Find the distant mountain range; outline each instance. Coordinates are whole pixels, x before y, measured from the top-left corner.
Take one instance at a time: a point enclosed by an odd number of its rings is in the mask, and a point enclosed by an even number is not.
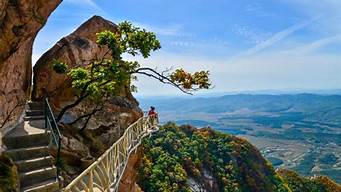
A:
[[[240,91],[210,92],[206,92],[202,93],[202,92],[195,93],[191,96],[185,95],[187,94],[173,95],[168,95],[142,96],[138,96],[137,94],[136,98],[141,99],[151,99],[182,98],[189,98],[189,97],[193,98],[204,97],[204,98],[211,97],[220,97],[228,95],[236,95],[245,94],[250,95],[248,94],[255,95],[291,95],[306,94],[327,95],[341,95],[341,89],[315,89],[317,90],[310,89],[312,90],[306,89],[296,89],[298,90],[293,89],[283,90],[269,89],[266,89],[262,90],[252,90]]]
[[[150,105],[154,105],[159,111],[169,111],[185,113],[201,112],[202,113],[228,113],[235,112],[242,109],[254,112],[300,112],[308,114],[321,120],[321,118],[328,122],[341,122],[341,95],[328,95],[306,94],[292,94],[272,95],[256,94],[258,95],[248,94],[240,94],[236,95],[227,95],[219,97],[200,97],[192,98],[188,97],[184,98],[139,98],[141,108],[148,110]]]

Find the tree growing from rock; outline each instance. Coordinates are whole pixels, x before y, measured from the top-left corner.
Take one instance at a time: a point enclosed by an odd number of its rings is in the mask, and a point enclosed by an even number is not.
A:
[[[119,93],[124,85],[130,85],[130,81],[138,79],[136,75],[144,75],[156,79],[162,83],[171,85],[177,88],[181,91],[187,94],[192,94],[192,92],[201,89],[209,89],[211,85],[209,78],[209,71],[199,71],[192,73],[187,72],[181,68],[173,70],[169,69],[162,71],[147,67],[143,67],[136,61],[127,61],[122,58],[122,54],[128,54],[132,56],[140,55],[147,59],[152,52],[161,48],[160,42],[154,33],[134,26],[129,22],[123,22],[118,25],[117,32],[105,31],[97,33],[97,45],[108,47],[108,52],[100,59],[94,59],[87,65],[69,69],[66,63],[59,61],[54,61],[53,68],[55,72],[68,75],[72,82],[72,87],[76,90],[77,98],[74,102],[64,107],[60,112],[56,121],[60,121],[66,112],[76,106],[84,100],[88,98],[95,101],[99,101],[104,98],[109,98]],[[90,113],[82,117],[88,118],[98,111],[97,107]],[[132,85],[130,91],[136,91],[136,87]]]

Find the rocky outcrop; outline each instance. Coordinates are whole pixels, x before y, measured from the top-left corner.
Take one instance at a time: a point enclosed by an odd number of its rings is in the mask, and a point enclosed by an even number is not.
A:
[[[62,120],[64,124],[61,128],[64,136],[62,143],[63,148],[62,153],[64,160],[69,166],[64,177],[67,182],[83,170],[95,158],[99,156],[122,135],[128,126],[142,116],[142,112],[137,102],[130,92],[130,85],[126,85],[121,89],[120,94],[102,102],[104,106],[102,110],[98,112],[92,117],[84,130],[80,130],[84,122],[80,122],[72,125],[67,124],[80,116],[86,114],[95,107],[95,103],[89,100],[85,100],[69,111],[64,116]],[[106,30],[116,31],[117,27],[115,24],[98,16],[93,16],[71,34],[63,38],[39,59],[33,69],[34,73],[32,99],[35,100],[40,100],[47,94],[54,112],[58,113],[62,108],[76,100],[76,94],[73,88],[69,77],[65,74],[58,74],[52,69],[53,61],[58,60],[67,63],[69,68],[88,65],[90,61],[97,58],[110,57],[107,48],[98,46],[96,42],[96,33]]]
[[[43,98],[46,90],[52,106],[54,110],[58,112],[66,105],[71,103],[76,99],[74,90],[71,85],[71,81],[67,75],[55,73],[52,68],[53,61],[56,59],[67,63],[70,68],[81,66],[86,66],[92,59],[101,58],[108,52],[108,48],[98,46],[96,42],[96,33],[106,30],[116,31],[116,25],[113,23],[98,16],[93,16],[76,30],[71,34],[63,38],[40,58],[34,67],[34,85],[32,95],[33,100],[39,100]],[[106,104],[103,112],[99,112],[96,117],[91,119],[88,128],[96,128],[100,125],[108,125],[115,121],[124,126],[136,121],[142,114],[137,102],[133,97],[129,89],[129,85],[125,86],[120,93],[120,95],[111,99]],[[68,122],[72,120],[78,115],[88,112],[93,107],[92,102],[84,101],[68,113],[63,120],[64,122]]]
[[[57,7],[62,0],[51,0],[47,1],[43,0],[27,0],[23,1],[13,0],[1,0],[0,3],[0,125],[1,127],[7,116],[11,115],[6,124],[0,131],[0,139],[1,137],[1,132],[5,132],[5,128],[17,121],[23,109],[23,105],[28,97],[31,83],[31,58],[33,42],[39,30],[43,27],[52,11]]]
[[[128,163],[125,170],[121,180],[120,179],[119,190],[121,192],[142,192],[142,190],[137,183],[138,177],[138,171],[143,155],[143,148],[139,146],[135,153],[131,154],[129,158]]]
[[[56,59],[64,62],[68,64],[69,68],[72,68],[80,66],[85,66],[93,59],[97,57],[99,58],[104,55],[108,50],[107,48],[99,47],[96,42],[96,33],[100,32],[104,30],[116,31],[116,25],[113,23],[95,15],[83,24],[71,34],[63,38],[49,50],[39,59],[34,67],[34,85],[32,95],[33,100],[40,100],[45,96],[44,89],[47,90],[54,109],[59,110],[68,102],[71,102],[75,94],[71,86],[71,83],[67,75],[55,73],[52,68],[53,61]]]

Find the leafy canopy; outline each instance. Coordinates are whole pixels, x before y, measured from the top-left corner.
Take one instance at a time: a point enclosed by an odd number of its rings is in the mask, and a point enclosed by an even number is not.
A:
[[[139,171],[139,183],[143,190],[152,192],[160,191],[164,192],[175,191],[190,191],[189,178],[193,179],[204,186],[216,186],[216,188],[208,189],[216,191],[233,192],[263,191],[290,192],[290,190],[275,171],[271,165],[267,165],[265,160],[260,156],[259,152],[246,141],[226,134],[220,133],[208,128],[196,129],[190,126],[186,125],[180,127],[172,123],[168,123],[160,127],[159,131],[143,141],[144,153]],[[208,174],[215,180],[213,185],[204,182]]]

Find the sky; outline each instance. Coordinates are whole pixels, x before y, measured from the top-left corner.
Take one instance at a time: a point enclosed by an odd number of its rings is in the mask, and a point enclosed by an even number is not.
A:
[[[220,92],[232,92],[262,90],[310,90],[341,89],[341,0],[213,0],[64,0],[48,20],[46,25],[39,33],[35,41],[32,58],[33,63],[60,39],[74,31],[80,25],[92,16],[97,15],[116,23],[127,20],[140,27],[155,32],[161,43],[162,49],[155,52],[146,60],[140,57],[128,59],[135,59],[145,66],[156,68],[160,70],[171,67],[175,68],[182,67],[188,71],[205,70],[210,71],[213,88],[209,90],[198,92],[202,94]],[[161,84],[157,81],[144,77],[139,77],[138,81],[133,83],[138,87],[137,96],[178,95],[183,94],[175,88]]]

